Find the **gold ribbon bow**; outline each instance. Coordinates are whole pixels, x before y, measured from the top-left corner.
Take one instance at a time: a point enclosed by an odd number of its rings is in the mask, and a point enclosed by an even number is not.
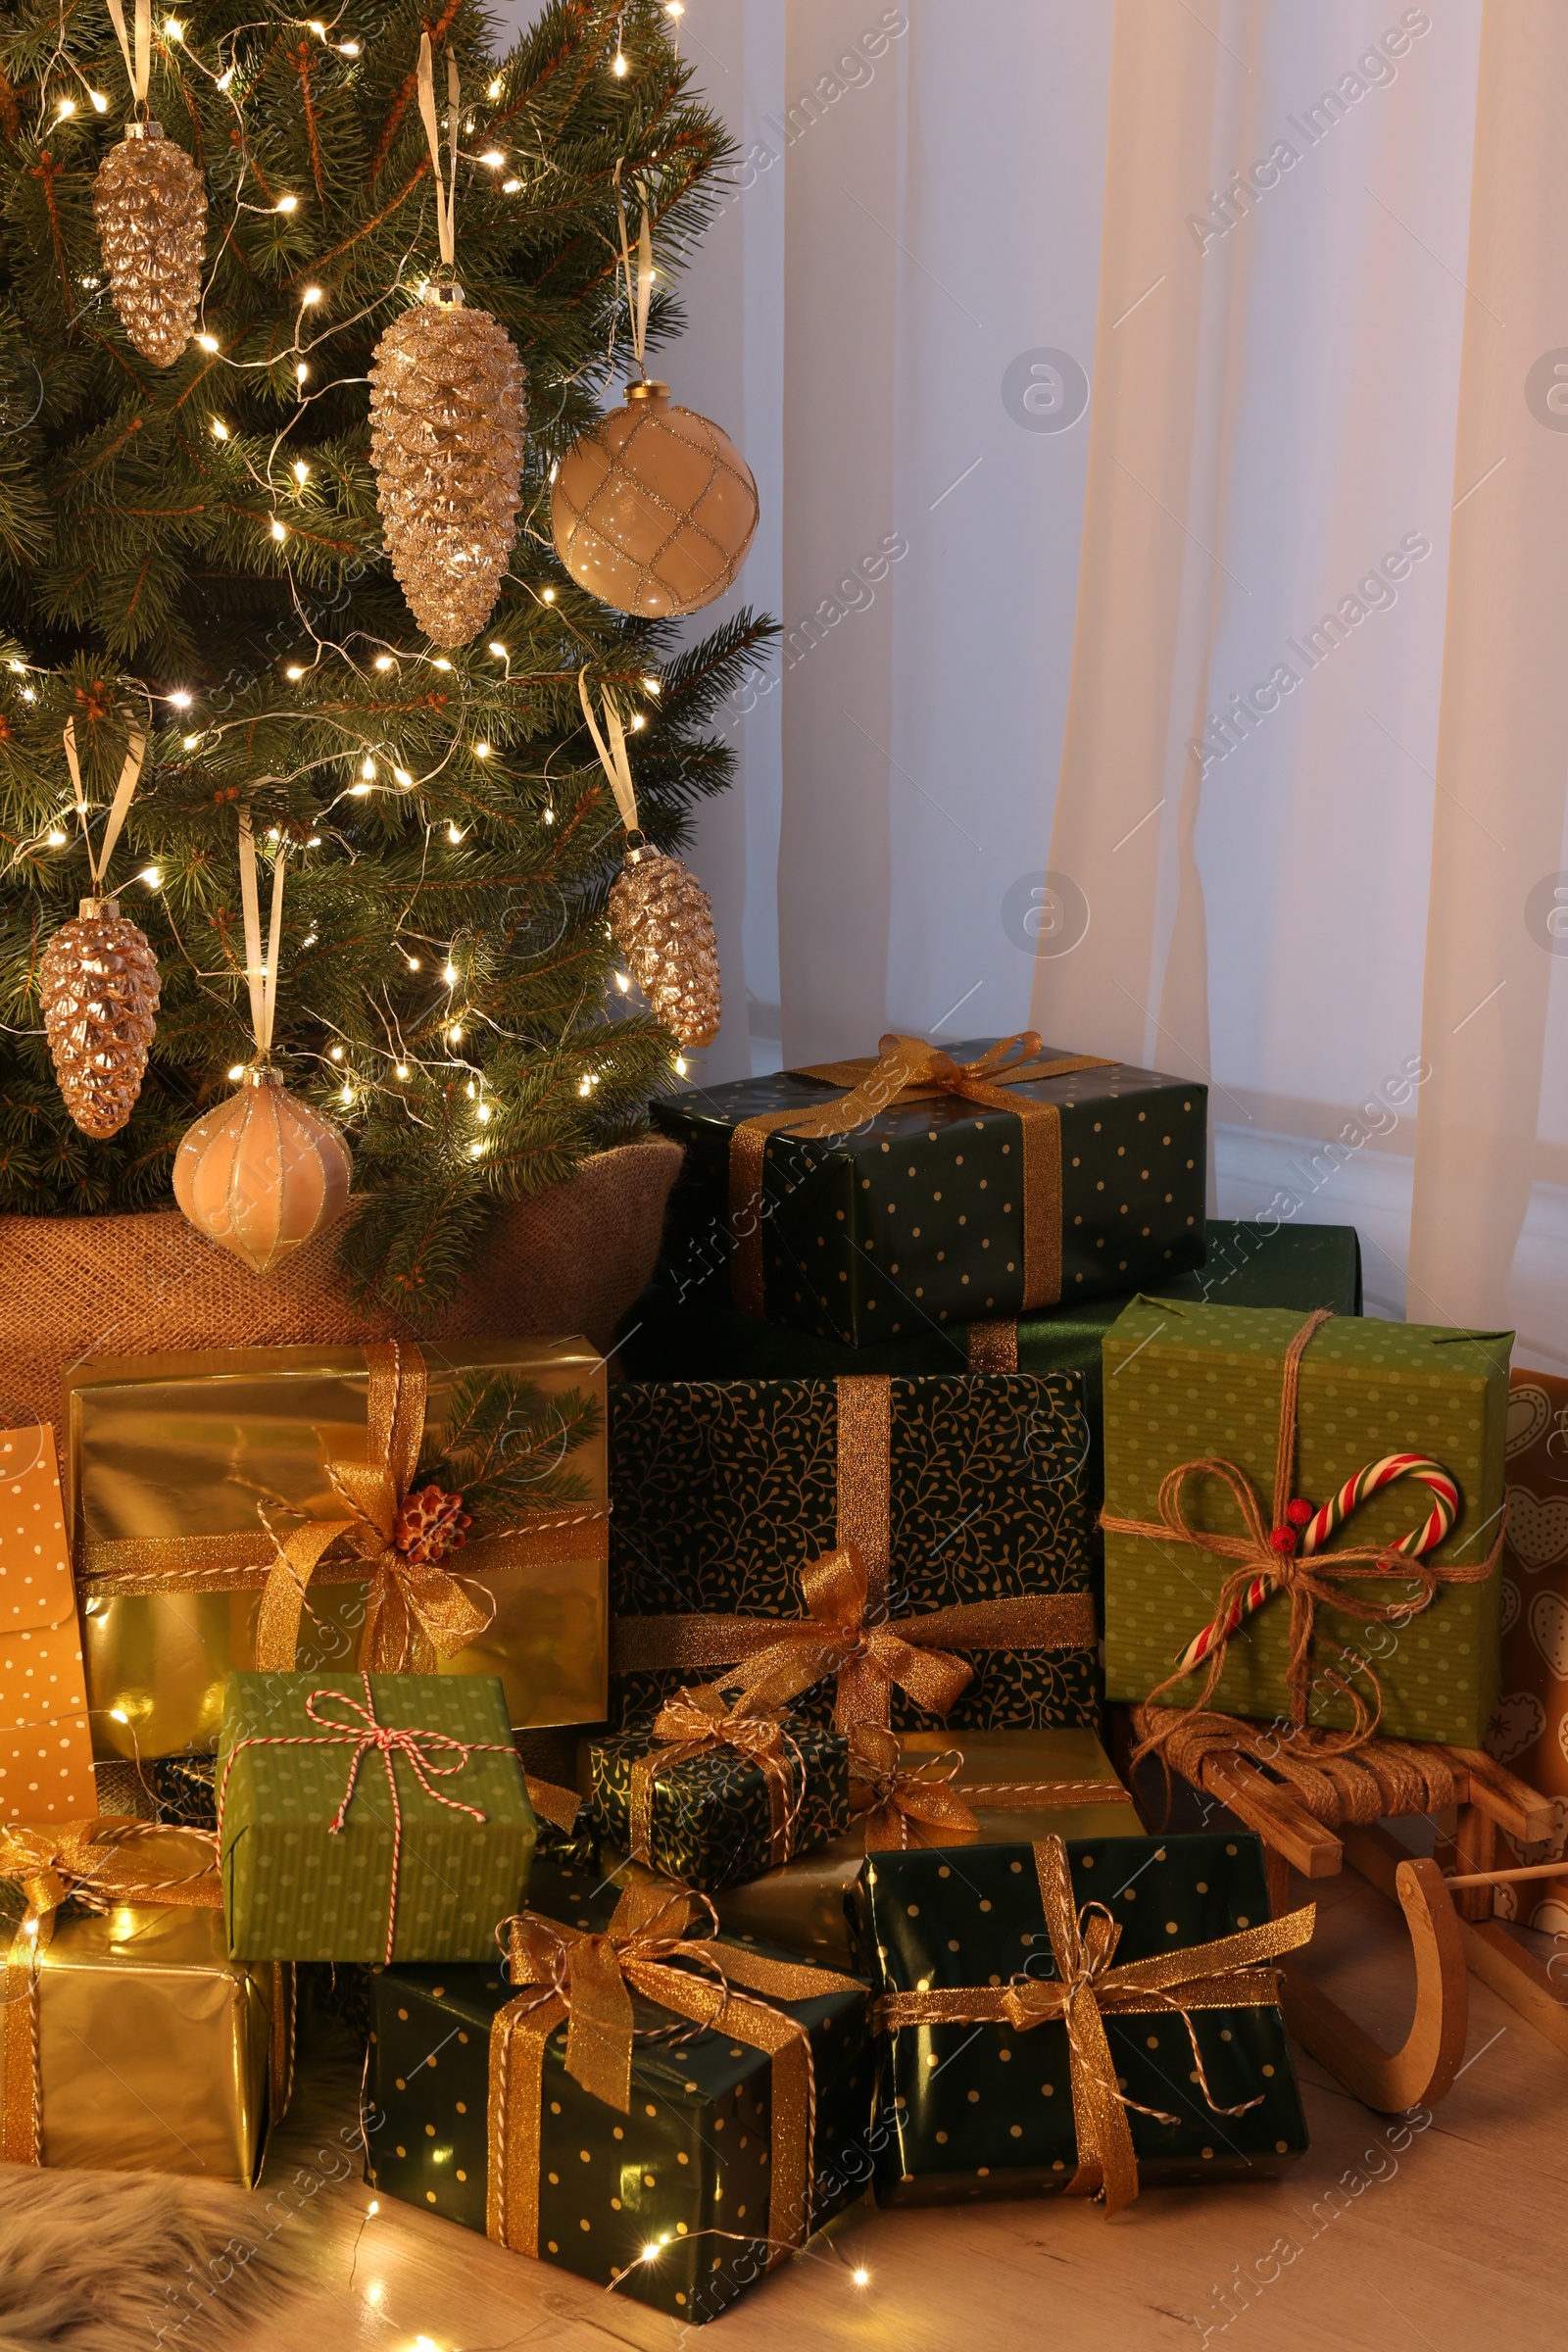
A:
[[[1115,1966],[1121,1925],[1098,1902],[1076,1907],[1064,1840],[1053,1835],[1032,1846],[1045,1921],[1056,1974],[1054,1981],[1019,1975],[1005,1984],[886,1994],[873,2005],[873,2021],[884,2031],[951,2023],[1004,2023],[1020,2033],[1056,2020],[1066,2025],[1077,2161],[1067,2194],[1104,2194],[1107,2212],[1116,2213],[1139,2194],[1138,2167],[1128,2121],[1129,2108],[1171,2124],[1174,2119],[1132,2100],[1120,2089],[1103,2021],[1110,2015],[1177,2013],[1185,2020],[1201,2095],[1214,2113],[1236,2116],[1258,2104],[1262,2095],[1230,2108],[1219,2106],[1210,2094],[1191,2011],[1278,2004],[1278,1969],[1263,1965],[1309,1941],[1315,1923],[1315,1905],[1224,1937]]]
[[[1022,1129],[1023,1311],[1056,1302],[1061,1289],[1061,1173],[1058,1104],[1010,1092],[1026,1083],[1112,1065],[1102,1056],[1046,1056],[1041,1037],[1031,1029],[1000,1041],[972,1061],[958,1062],[941,1047],[895,1032],[879,1040],[879,1056],[809,1066],[795,1074],[848,1089],[839,1099],[813,1109],[788,1109],[757,1114],[741,1122],[733,1133],[728,1166],[732,1237],[731,1284],[735,1306],[759,1318],[763,1314],[761,1204],[763,1167],[768,1137],[781,1131],[808,1140],[846,1135],[897,1104],[953,1096],[1019,1117]]]
[[[950,1784],[963,1765],[960,1751],[922,1758],[918,1765],[904,1767],[899,1736],[875,1724],[857,1725],[850,1735],[851,1805],[863,1827],[866,1852],[907,1848],[912,1826],[917,1843],[942,1844],[971,1841],[979,1837],[979,1824],[970,1806]]]
[[[737,2042],[769,2054],[771,2069],[769,2262],[809,2234],[814,2091],[808,2034],[778,2006],[840,1991],[864,1991],[857,1981],[823,1969],[777,1961],[712,1937],[711,1909],[686,1890],[638,1883],[624,1889],[606,1932],[586,1935],[535,1913],[505,1922],[512,1983],[522,1989],[493,2020],[489,2048],[487,2232],[492,2239],[528,2254],[538,2253],[543,2075],[546,2041],[565,2022],[565,2070],[593,2095],[623,2114],[629,2111],[635,2022],[633,1994],[705,2028],[718,2025]],[[686,1933],[695,1907],[708,1909],[710,1926],[701,1936]]]
[[[1043,1594],[959,1604],[877,1624],[866,1623],[868,1591],[866,1567],[858,1544],[845,1543],[809,1563],[800,1572],[805,1617],[681,1616],[616,1619],[612,1632],[612,1672],[718,1665],[737,1669],[694,1693],[698,1698],[741,1686],[748,1710],[784,1706],[829,1673],[836,1677],[835,1727],[845,1732],[861,1723],[887,1725],[895,1684],[924,1711],[945,1716],[972,1678],[973,1668],[945,1646],[1020,1648],[1086,1645],[1095,1642],[1092,1599],[1086,1594]]]
[[[1305,1728],[1317,1609],[1324,1604],[1364,1623],[1394,1622],[1430,1605],[1442,1584],[1479,1584],[1490,1576],[1501,1551],[1502,1531],[1484,1563],[1436,1565],[1387,1544],[1345,1545],[1304,1558],[1273,1547],[1270,1529],[1285,1526],[1295,1485],[1300,1364],[1307,1347],[1332,1314],[1320,1308],[1292,1337],[1283,1365],[1271,1520],[1265,1523],[1260,1497],[1246,1472],[1226,1459],[1201,1457],[1168,1471],[1159,1488],[1157,1522],[1135,1520],[1102,1512],[1102,1531],[1183,1544],[1236,1564],[1224,1578],[1213,1613],[1217,1636],[1204,1660],[1200,1690],[1174,1712],[1175,1722],[1207,1709],[1223,1671],[1231,1641],[1243,1628],[1230,1625],[1231,1612],[1256,1579],[1290,1598],[1291,1626],[1287,1681],[1294,1729]],[[1323,1740],[1318,1754],[1351,1753],[1371,1740],[1381,1714],[1382,1690],[1370,1662],[1329,1642],[1333,1654],[1366,1677],[1377,1702],[1370,1710],[1348,1675],[1320,1661],[1320,1671],[1352,1707],[1352,1725],[1341,1738]],[[1206,1474],[1222,1480],[1237,1501],[1247,1532],[1239,1537],[1194,1528],[1186,1515],[1183,1493],[1190,1479]],[[1393,1577],[1419,1587],[1415,1600],[1374,1601],[1354,1592],[1356,1582]],[[1190,1677],[1180,1668],[1148,1693],[1148,1706]],[[1146,1738],[1138,1756],[1170,1739],[1173,1722]]]
[[[41,2109],[38,2033],[39,1977],[61,1905],[73,1895],[99,1912],[116,1905],[222,1908],[223,1898],[216,1837],[209,1833],[156,1826],[130,1817],[109,1816],[48,1828],[0,1827],[0,1879],[20,1882],[27,1907],[7,1953],[3,2018],[0,2022],[0,2161],[37,2166],[41,2163]],[[292,2071],[292,1970],[274,1965],[270,2071],[272,2117],[278,2119],[286,2107]]]
[[[805,1794],[805,1765],[800,1750],[774,1712],[746,1696],[730,1709],[712,1686],[701,1690],[684,1690],[662,1706],[651,1729],[658,1747],[634,1763],[631,1776],[631,1858],[652,1869],[653,1799],[657,1781],[694,1756],[727,1749],[746,1756],[761,1770],[767,1787],[770,1815],[769,1867],[787,1862],[793,1850],[794,1833]],[[791,1773],[791,1756],[800,1775],[797,1783]]]
[[[399,1510],[415,1480],[422,1444],[427,1381],[420,1349],[376,1342],[364,1348],[368,1370],[367,1461],[330,1461],[326,1474],[349,1513],[341,1519],[306,1523],[281,1540],[263,1595],[257,1630],[257,1666],[262,1671],[290,1670],[295,1661],[302,1606],[312,1575],[333,1544],[346,1544],[367,1564],[370,1587],[358,1662],[363,1671],[425,1673],[477,1639],[490,1621],[444,1567],[433,1563],[416,1564],[397,1548],[394,1538]]]

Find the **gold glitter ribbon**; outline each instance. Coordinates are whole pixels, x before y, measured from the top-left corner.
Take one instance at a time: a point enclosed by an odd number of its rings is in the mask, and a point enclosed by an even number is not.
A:
[[[1295,1534],[1286,1517],[1295,1490],[1300,1366],[1305,1349],[1332,1313],[1319,1308],[1301,1324],[1286,1349],[1283,1362],[1271,1517],[1265,1523],[1260,1495],[1244,1470],[1224,1458],[1202,1457],[1184,1462],[1164,1475],[1158,1494],[1159,1520],[1144,1522],[1102,1511],[1102,1531],[1191,1546],[1233,1565],[1226,1574],[1214,1609],[1215,1640],[1199,1666],[1178,1668],[1147,1693],[1149,1707],[1202,1667],[1203,1683],[1195,1696],[1181,1703],[1136,1752],[1139,1756],[1163,1744],[1186,1714],[1211,1724],[1207,1710],[1223,1671],[1231,1641],[1246,1628],[1239,1604],[1254,1582],[1289,1596],[1291,1617],[1287,1685],[1294,1730],[1305,1728],[1317,1609],[1324,1604],[1366,1624],[1400,1620],[1430,1605],[1443,1585],[1480,1584],[1490,1577],[1501,1552],[1504,1526],[1483,1563],[1439,1565],[1401,1552],[1394,1544],[1348,1545],[1307,1556],[1274,1547],[1272,1533]],[[1372,1739],[1382,1712],[1382,1688],[1369,1661],[1330,1642],[1332,1653],[1367,1679],[1377,1704],[1370,1709],[1348,1674],[1320,1659],[1317,1669],[1352,1708],[1352,1726],[1342,1735],[1321,1739],[1318,1754],[1354,1754]],[[1194,1528],[1187,1516],[1183,1492],[1190,1478],[1209,1474],[1230,1488],[1248,1532],[1239,1537]],[[1418,1586],[1418,1598],[1381,1602],[1362,1597],[1352,1589],[1357,1581],[1393,1578]]]
[[[223,1895],[215,1836],[154,1825],[129,1817],[108,1816],[47,1828],[0,1827],[0,1878],[20,1882],[26,1909],[8,1948],[0,2035],[0,2162],[40,2166],[42,2119],[38,2031],[43,1966],[60,1905],[73,1896],[98,1912],[119,1905],[196,1907],[222,1910]],[[274,1965],[270,2063],[272,2118],[279,2119],[287,2104],[293,2070],[292,1969]],[[195,1870],[172,1867],[189,1853],[192,1838],[211,1851],[211,1859]]]
[[[884,2031],[940,2024],[1004,2024],[1020,2034],[1056,2020],[1066,2025],[1077,2161],[1066,2194],[1104,2194],[1107,2212],[1116,2213],[1139,2194],[1138,2167],[1128,2121],[1129,2108],[1171,2126],[1179,2119],[1132,2100],[1120,2089],[1104,2025],[1106,2016],[1171,2013],[1181,2015],[1191,2042],[1195,2072],[1207,2106],[1216,2114],[1235,2117],[1261,2103],[1262,2095],[1228,2108],[1217,2103],[1210,2092],[1191,2011],[1278,2005],[1278,1970],[1265,1964],[1309,1941],[1315,1923],[1315,1904],[1225,1937],[1115,1966],[1122,1924],[1099,1901],[1075,1906],[1065,1842],[1055,1835],[1033,1844],[1043,1913],[1056,1973],[1054,1981],[1016,1974],[1005,1985],[964,1986],[887,1994],[872,2003],[873,2025]]]
[[[974,1807],[989,1810],[1034,1810],[1042,1807],[1129,1802],[1127,1791],[1117,1780],[1019,1782],[953,1785],[964,1764],[958,1747],[904,1765],[901,1740],[889,1730],[868,1724],[856,1727],[849,1735],[851,1801],[857,1827],[863,1825],[866,1852],[974,1841],[981,1834]]]
[[[768,1136],[782,1131],[804,1139],[830,1139],[848,1134],[892,1107],[953,1096],[1019,1117],[1022,1132],[1023,1312],[1060,1299],[1062,1200],[1059,1106],[1009,1091],[1031,1082],[1113,1065],[1102,1057],[1085,1055],[1046,1058],[1040,1035],[1030,1029],[999,1042],[974,1060],[960,1063],[938,1046],[894,1032],[879,1040],[879,1055],[807,1067],[797,1074],[848,1089],[838,1100],[815,1108],[762,1112],[740,1122],[730,1138],[731,1295],[738,1309],[763,1318],[762,1181]]]
[[[415,1479],[423,1439],[427,1379],[424,1358],[418,1348],[372,1342],[363,1348],[368,1372],[367,1460],[329,1461],[326,1475],[346,1508],[343,1518],[307,1522],[280,1539],[264,1527],[251,1534],[126,1539],[87,1544],[77,1568],[78,1594],[84,1601],[137,1593],[263,1589],[255,1663],[264,1672],[294,1669],[302,1611],[310,1583],[369,1582],[369,1592],[357,1664],[370,1672],[426,1672],[478,1638],[491,1620],[443,1565],[412,1563],[393,1542],[399,1508]],[[602,1506],[540,1513],[470,1547],[471,1575],[507,1574],[580,1558],[586,1544],[608,1556],[608,1517]]]
[[[864,1992],[858,1982],[823,1969],[773,1960],[712,1936],[711,1908],[687,1891],[640,1883],[623,1890],[607,1932],[587,1935],[531,1912],[505,1923],[512,1982],[522,1990],[494,2017],[489,2045],[487,2233],[493,2240],[531,2255],[538,2255],[545,2050],[552,2033],[566,2025],[565,2070],[595,2097],[622,2113],[629,2113],[634,2040],[633,1995],[768,2055],[771,2064],[768,2263],[808,2235],[814,2162],[814,2084],[808,2033],[779,2006],[841,1991]],[[708,1910],[710,1925],[700,1936],[688,1933],[694,1909]]]
[[[633,1764],[631,1776],[631,1858],[652,1869],[653,1803],[657,1782],[695,1756],[729,1751],[744,1756],[763,1773],[770,1814],[768,1867],[788,1861],[794,1849],[794,1835],[805,1795],[806,1766],[799,1748],[773,1711],[743,1699],[731,1710],[711,1687],[705,1690],[683,1690],[661,1708],[650,1735],[660,1744]]]
[[[1087,1594],[1033,1595],[963,1604],[868,1624],[866,1566],[857,1546],[850,1543],[808,1563],[800,1574],[807,1615],[798,1619],[710,1615],[615,1619],[612,1628],[612,1672],[745,1666],[703,1688],[723,1692],[740,1685],[747,1705],[765,1708],[784,1705],[829,1674],[836,1676],[834,1726],[843,1732],[865,1723],[887,1726],[895,1684],[925,1712],[944,1716],[972,1678],[973,1668],[953,1651],[985,1648],[1030,1649],[1090,1646],[1096,1640],[1092,1601]]]

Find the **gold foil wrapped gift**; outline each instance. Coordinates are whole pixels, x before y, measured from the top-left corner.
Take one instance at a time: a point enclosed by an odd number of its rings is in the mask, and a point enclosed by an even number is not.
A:
[[[723,1889],[712,1898],[722,1934],[783,1944],[830,1967],[854,1971],[844,1904],[867,1852],[902,1846],[1032,1842],[1051,1834],[1071,1838],[1143,1834],[1143,1825],[1093,1731],[1084,1727],[949,1735],[935,1731],[896,1734],[869,1727],[851,1737],[851,1795],[858,1814],[847,1835],[748,1884]]]
[[[0,1903],[6,1983],[0,2026],[0,2159],[11,2164],[81,2169],[147,2170],[254,2184],[270,2128],[287,2106],[293,2043],[291,1970],[227,1960],[220,1875],[212,1836],[107,1817],[40,1830],[0,1828],[0,1877],[21,1893],[22,1905]]]
[[[276,1348],[92,1360],[70,1377],[69,1494],[95,1751],[100,1758],[164,1756],[215,1750],[226,1675],[262,1664],[341,1671],[359,1662],[367,1635],[406,1621],[418,1655],[371,1660],[377,1667],[500,1676],[514,1728],[597,1721],[607,1713],[607,1469],[602,1408],[593,1434],[543,1466],[571,1474],[576,1500],[508,1512],[507,1531],[469,1542],[438,1568],[416,1570],[379,1545],[386,1499],[408,1486],[422,1434],[434,1435],[458,1387],[469,1374],[495,1372],[527,1384],[546,1401],[573,1390],[605,1400],[604,1361],[585,1340],[466,1343],[456,1352],[384,1347]],[[294,1655],[258,1655],[258,1632],[292,1648]]]

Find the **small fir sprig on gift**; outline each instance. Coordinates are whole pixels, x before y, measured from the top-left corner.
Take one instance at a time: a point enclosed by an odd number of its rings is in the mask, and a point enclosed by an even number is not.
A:
[[[458,1501],[479,1537],[501,1533],[522,1516],[589,1500],[592,1489],[584,1473],[570,1464],[569,1456],[600,1434],[604,1416],[598,1399],[577,1387],[550,1396],[528,1380],[480,1373],[468,1376],[456,1388],[438,1428],[428,1438],[409,1499],[436,1488],[445,1501]],[[456,1532],[456,1544],[464,1542],[466,1530]]]

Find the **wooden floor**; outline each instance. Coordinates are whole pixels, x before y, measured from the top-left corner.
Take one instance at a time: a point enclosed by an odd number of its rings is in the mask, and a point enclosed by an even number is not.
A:
[[[1228,2189],[1150,2193],[1113,2222],[1085,2201],[1030,2200],[965,2210],[880,2214],[868,2203],[845,2215],[811,2248],[703,2333],[718,2352],[792,2352],[816,2346],[864,2352],[1029,2352],[1042,2343],[1064,2352],[1169,2352],[1218,2344],[1227,2352],[1555,2352],[1568,2338],[1568,2061],[1474,1980],[1465,2072],[1426,2126],[1406,2132],[1348,2099],[1310,2059],[1298,2057],[1312,2137],[1310,2154],[1285,2182]],[[662,2352],[697,2332],[388,2199],[368,2219],[370,2191],[350,2179],[318,2190],[276,2250],[307,2283],[242,2338],[248,2352],[506,2352],[526,2345],[594,2352],[615,2342]],[[1326,1886],[1312,1967],[1392,2042],[1405,2028],[1409,2007],[1394,1912],[1350,1874]],[[269,2159],[268,2185],[312,2163],[327,2117],[305,2109]],[[212,2332],[193,2326],[174,2339],[193,2352]],[[863,2291],[852,2282],[857,2265],[870,2273]]]

